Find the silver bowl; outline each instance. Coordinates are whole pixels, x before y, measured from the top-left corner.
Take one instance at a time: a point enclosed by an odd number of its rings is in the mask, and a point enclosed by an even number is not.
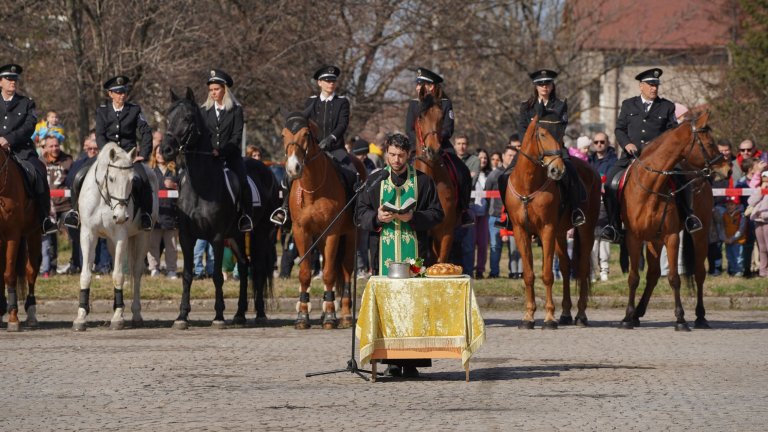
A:
[[[406,262],[390,262],[388,269],[388,278],[400,279],[409,278],[411,277],[410,267],[410,263]]]

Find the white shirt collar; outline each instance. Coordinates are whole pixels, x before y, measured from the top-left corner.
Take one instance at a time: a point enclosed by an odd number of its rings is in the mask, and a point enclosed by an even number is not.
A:
[[[121,112],[125,107],[125,105],[124,105],[120,108],[118,109],[113,103],[113,110],[117,113]]]
[[[225,109],[224,105],[219,105],[215,103],[214,104],[214,108],[219,111],[223,111]]]
[[[643,104],[651,103],[654,101],[652,100],[646,100],[641,94],[641,102],[642,100]]]
[[[334,96],[335,98],[335,93],[334,93],[327,97],[324,97],[322,93],[319,95],[321,102],[325,102],[333,100]]]

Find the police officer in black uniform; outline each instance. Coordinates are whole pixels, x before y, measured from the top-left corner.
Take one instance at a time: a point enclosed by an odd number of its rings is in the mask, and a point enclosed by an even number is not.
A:
[[[145,171],[140,164],[149,160],[152,150],[152,129],[143,117],[140,105],[126,101],[130,81],[128,77],[120,75],[107,80],[102,87],[107,91],[111,101],[99,106],[96,111],[96,140],[100,150],[109,142],[116,142],[126,153],[137,147],[137,139],[141,139],[138,155],[134,160],[134,174],[132,195],[139,212],[141,228],[148,231],[152,229],[152,221],[151,217],[153,202],[152,191]],[[78,228],[80,223],[79,214],[77,210],[77,200],[82,183],[91,164],[96,161],[94,157],[91,161],[84,163],[74,177],[72,196],[73,209],[65,215],[64,224],[69,227]]]
[[[634,78],[639,81],[640,95],[624,100],[621,107],[615,131],[616,140],[624,151],[621,157],[609,172],[606,179],[606,185],[611,185],[615,176],[629,166],[633,158],[639,157],[645,145],[666,131],[678,125],[675,115],[675,106],[673,102],[658,96],[658,88],[663,71],[657,67],[642,72]],[[610,224],[603,229],[601,235],[604,239],[614,242],[620,242],[622,236],[620,216],[620,206],[613,192],[608,190],[604,197]],[[676,201],[686,215],[685,224],[685,229],[692,233],[702,228],[701,221],[693,214],[690,206],[689,189]],[[673,175],[673,180],[680,185],[681,178]]]
[[[35,175],[33,184],[38,213],[37,217],[41,220],[43,234],[49,234],[57,231],[56,223],[50,216],[50,192],[47,177],[47,170],[39,158],[31,138],[34,132],[37,119],[34,101],[16,92],[17,83],[23,68],[16,64],[7,64],[0,67],[0,91],[2,95],[2,103],[0,103],[0,148],[7,152],[23,166],[25,171],[32,169]]]
[[[543,127],[563,145],[563,138],[568,121],[567,103],[557,98],[554,80],[559,73],[548,69],[541,69],[529,74],[534,86],[533,95],[520,106],[519,129],[520,137],[524,137],[531,120],[538,114],[539,125]],[[570,161],[570,156],[567,149],[562,147],[562,156],[565,162],[566,174],[558,183],[562,189],[562,195],[568,198],[572,210],[571,221],[574,227],[582,225],[586,222],[584,213],[580,207],[584,193],[576,170]]]
[[[356,175],[357,171],[352,161],[352,157],[346,150],[344,136],[349,123],[350,105],[347,97],[336,94],[337,81],[341,71],[337,66],[328,65],[316,70],[313,76],[321,90],[320,94],[311,96],[306,100],[303,115],[317,124],[319,129],[319,136],[315,137],[319,142],[320,148],[330,154],[350,176]],[[272,213],[270,218],[273,223],[280,225],[288,224],[290,218],[288,212],[289,195],[291,184],[285,184],[283,205]]]
[[[442,126],[439,135],[441,150],[450,159],[451,163],[447,165],[448,169],[454,170],[459,189],[459,206],[461,213],[461,225],[466,226],[474,224],[474,218],[468,211],[472,185],[471,173],[462,160],[455,154],[455,150],[450,140],[454,132],[454,123],[455,117],[451,101],[443,91],[442,86],[443,78],[436,73],[420,66],[417,70],[416,84],[417,98],[410,100],[406,117],[405,130],[411,143],[418,145],[415,133],[415,124],[420,112],[420,101],[428,94],[432,94],[436,101],[440,103],[443,113]]]
[[[239,230],[245,232],[253,230],[252,220],[249,215],[252,210],[252,201],[250,187],[247,180],[245,164],[241,155],[241,146],[244,124],[244,116],[242,108],[235,98],[231,90],[234,83],[232,78],[223,70],[213,69],[209,72],[207,81],[208,91],[208,99],[202,106],[204,117],[209,130],[214,155],[223,159],[227,167],[237,175],[240,186],[240,217],[238,223]]]

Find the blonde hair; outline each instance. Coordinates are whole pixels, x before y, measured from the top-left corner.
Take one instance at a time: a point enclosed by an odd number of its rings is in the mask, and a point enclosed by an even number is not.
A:
[[[210,83],[213,84],[218,84],[224,87],[225,91],[222,102],[225,110],[228,111],[232,110],[235,105],[240,105],[236,98],[231,89],[226,84],[220,83]],[[209,92],[206,102],[202,104],[202,108],[207,110],[215,106],[215,102],[212,98]]]
[[[157,152],[160,148],[160,146],[156,146],[151,153],[149,163],[149,167],[153,169],[159,166],[156,156]],[[175,161],[166,161],[165,166],[172,174],[176,175],[176,170]]]

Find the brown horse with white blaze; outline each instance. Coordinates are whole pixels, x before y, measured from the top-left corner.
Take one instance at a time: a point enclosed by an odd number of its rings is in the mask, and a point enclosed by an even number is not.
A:
[[[573,258],[569,258],[567,251],[567,233],[572,227],[570,210],[566,205],[568,200],[561,196],[560,189],[556,182],[565,174],[565,162],[562,157],[562,146],[545,128],[538,125],[538,115],[529,124],[518,156],[518,160],[509,178],[504,200],[513,227],[515,240],[522,257],[526,299],[526,311],[519,328],[524,329],[534,329],[534,315],[536,308],[534,289],[534,275],[531,236],[536,235],[541,239],[543,256],[542,269],[542,278],[546,291],[546,312],[543,329],[555,329],[559,326],[554,316],[555,309],[552,294],[554,276],[552,267],[554,254],[558,255],[563,282],[562,314],[558,323],[586,326],[588,322],[586,312],[590,283],[590,257],[600,204],[600,179],[595,171],[586,162],[576,159],[571,160],[587,194],[583,209],[587,222],[575,228]],[[571,267],[575,261],[575,278],[579,294],[575,321],[571,314],[572,303],[570,293]]]
[[[705,113],[696,119],[684,122],[654,139],[628,169],[621,205],[621,212],[626,230],[626,243],[629,254],[630,266],[628,279],[629,297],[625,316],[621,323],[622,328],[630,329],[637,326],[660,276],[660,254],[662,246],[666,246],[668,261],[668,281],[673,290],[675,302],[676,330],[689,331],[680,297],[680,277],[678,270],[679,233],[683,227],[680,211],[675,204],[675,195],[681,193],[696,180],[711,177],[726,178],[730,168],[718,150],[707,126],[710,113]],[[683,243],[683,256],[688,257],[693,264],[697,284],[703,286],[705,274],[704,270],[704,258],[707,252],[707,240],[710,217],[701,218],[705,228],[692,234],[697,240]],[[644,242],[647,248],[646,256],[647,268],[645,290],[639,307],[635,309],[635,295],[640,281],[638,265]],[[669,177],[676,174],[685,175],[691,180],[677,191]],[[698,215],[705,211],[701,206],[707,204],[711,215],[711,195],[699,203],[694,202],[694,210]],[[681,171],[673,170],[677,164],[684,164],[685,168]],[[703,305],[699,301],[697,308],[701,307],[701,316],[703,319]],[[712,188],[703,188],[704,193],[710,193]]]
[[[458,193],[445,164],[449,163],[442,156],[439,134],[442,127],[443,112],[440,105],[432,95],[427,95],[420,103],[420,112],[415,122],[416,144],[416,157],[414,163],[416,169],[423,172],[434,180],[440,203],[443,209],[445,216],[442,222],[434,226],[429,232],[432,243],[432,252],[437,262],[448,262],[454,236],[454,232],[460,221],[460,216],[458,210]]]
[[[299,255],[303,256],[313,243],[343,209],[347,201],[343,181],[337,173],[332,158],[320,149],[317,141],[318,127],[299,113],[290,113],[282,133],[286,160],[286,173],[292,181],[289,206],[293,221],[293,236]],[[317,243],[324,256],[323,281],[325,289],[322,306],[321,321],[325,329],[351,326],[351,279],[355,254],[353,211],[351,206],[340,218],[324,239]],[[310,307],[308,290],[311,280],[310,259],[305,259],[300,266],[299,276],[301,291],[297,309],[296,329],[310,329],[309,313]],[[336,318],[335,287],[339,289],[339,281],[343,281],[341,305],[341,322]],[[361,178],[366,179],[365,167],[356,159],[352,159]]]
[[[35,291],[35,285],[41,263],[42,233],[40,223],[37,216],[35,201],[26,195],[21,169],[11,158],[7,151],[0,149],[0,269],[4,275],[0,283],[0,317],[9,312],[7,331],[20,331],[20,324],[18,317],[18,297],[23,295],[24,287],[28,289],[25,304],[27,316],[26,326],[31,327],[37,326]],[[6,299],[6,286],[8,291],[8,296]]]

